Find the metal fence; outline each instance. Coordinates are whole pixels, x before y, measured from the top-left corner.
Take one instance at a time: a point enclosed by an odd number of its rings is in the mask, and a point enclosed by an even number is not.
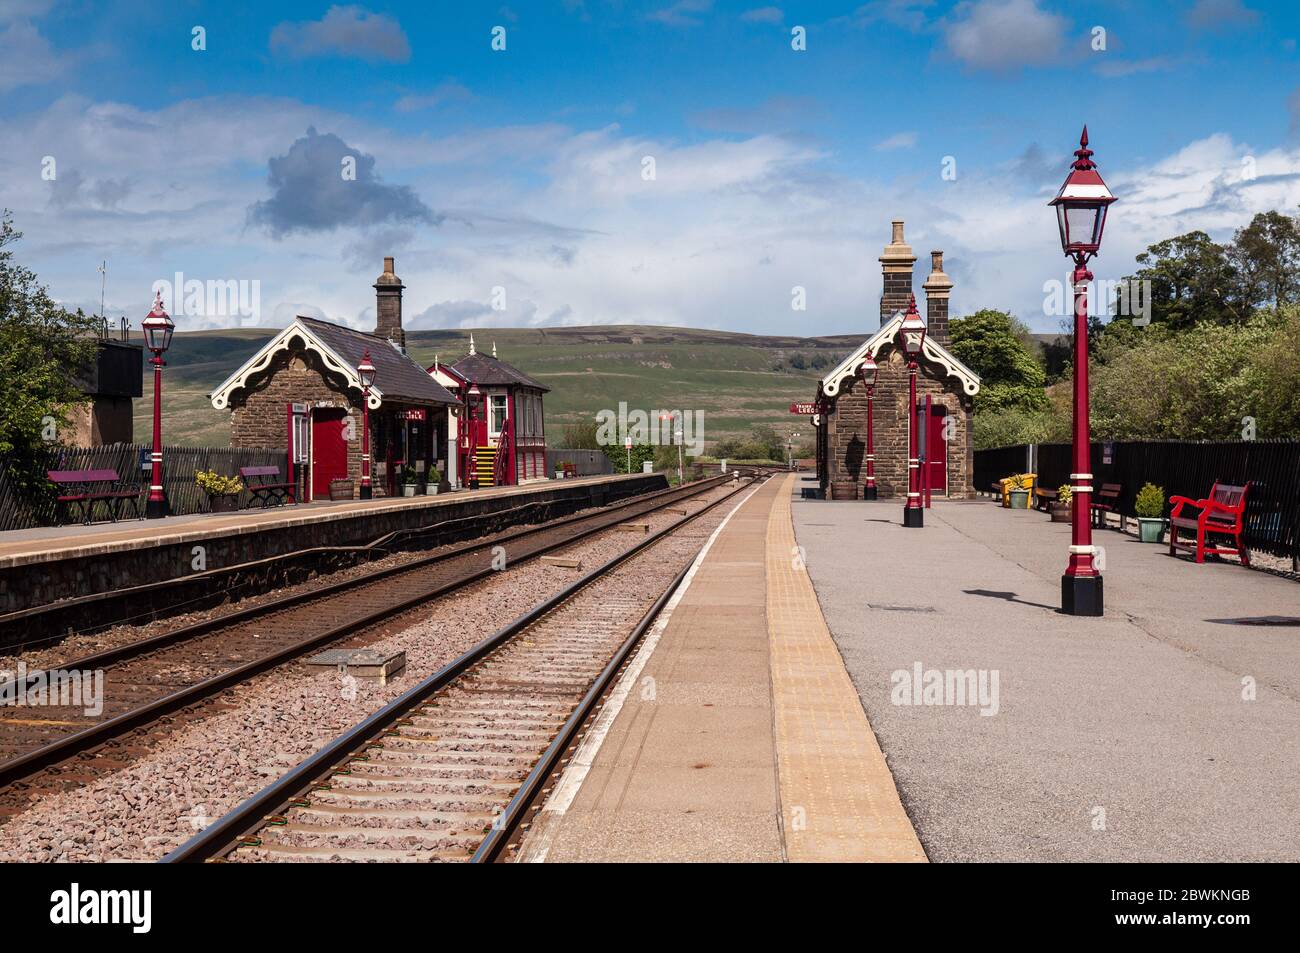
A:
[[[1250,548],[1300,562],[1300,440],[1258,440],[1226,442],[1158,441],[1092,443],[1090,465],[1095,489],[1106,483],[1121,485],[1117,510],[1130,518],[1136,516],[1134,501],[1139,490],[1147,482],[1163,488],[1167,500],[1175,494],[1197,499],[1205,497],[1214,483],[1251,484],[1246,508],[1245,537]],[[994,481],[1015,472],[1024,472],[1032,461],[1040,486],[1054,489],[1069,482],[1071,451],[1069,443],[1013,446],[975,452],[976,489],[989,492]]]
[[[208,512],[208,495],[194,483],[195,471],[212,470],[227,476],[236,476],[241,466],[277,465],[284,471],[286,456],[283,450],[179,447],[164,447],[164,468],[163,483],[172,515],[185,515]],[[126,486],[139,485],[142,512],[149,485],[148,455],[152,447],[120,444],[93,448],[51,448],[40,470],[114,469]],[[51,484],[34,491],[22,492],[7,475],[5,465],[0,461],[0,531],[50,525],[55,521],[56,494]],[[246,505],[251,495],[245,490],[239,495],[239,506]]]
[[[576,465],[578,476],[613,474],[614,470],[612,463],[607,455],[600,450],[547,449],[546,454],[547,475],[553,474],[559,464],[572,463]]]

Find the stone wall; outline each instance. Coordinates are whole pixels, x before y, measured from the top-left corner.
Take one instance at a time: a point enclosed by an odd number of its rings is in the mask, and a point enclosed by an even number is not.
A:
[[[904,355],[891,343],[877,355],[879,370],[875,392],[873,426],[876,482],[881,496],[905,497],[907,487],[908,429],[908,374]],[[829,481],[833,489],[838,484],[843,498],[861,498],[866,475],[867,404],[865,387],[858,377],[844,383],[827,419]],[[962,393],[960,383],[939,368],[922,361],[918,369],[917,388],[918,402],[930,393],[934,404],[943,405],[956,422],[955,437],[948,442],[947,467],[949,498],[972,498],[973,449],[970,443],[972,401]]]
[[[353,423],[346,431],[353,438],[347,441],[348,475],[353,482],[355,495],[360,487],[363,424],[360,393],[347,388],[342,378],[326,369],[315,353],[296,349],[276,354],[268,369],[249,380],[249,386],[236,392],[231,401],[231,447],[287,450],[287,405],[297,402],[345,409]]]

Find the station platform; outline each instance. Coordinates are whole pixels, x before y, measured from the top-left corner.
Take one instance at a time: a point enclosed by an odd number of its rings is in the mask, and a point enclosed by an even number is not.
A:
[[[925,855],[899,800],[891,774],[822,615],[794,538],[790,501],[800,477],[792,474],[767,481],[743,499],[714,533],[642,645],[544,805],[523,844],[521,861],[925,861]]]
[[[902,501],[807,501],[793,503],[795,528],[819,602],[893,772],[903,802],[931,861],[1075,862],[1300,861],[1300,637],[1300,584],[1289,578],[1239,566],[1235,559],[1201,564],[1112,530],[1094,531],[1094,544],[1104,548],[1105,616],[1085,619],[1060,613],[1060,577],[1067,563],[1071,529],[1036,511],[1004,509],[990,501],[938,502],[926,512],[924,528],[902,528]]]
[[[225,514],[208,514],[0,532],[0,615],[67,598],[171,579],[196,572],[196,547],[202,547],[202,565],[208,569],[236,565],[315,547],[362,545],[391,532],[417,528],[456,518],[502,513],[533,503],[550,504],[531,514],[532,519],[549,518],[667,486],[662,475],[631,474],[584,477],[421,496],[277,506]]]

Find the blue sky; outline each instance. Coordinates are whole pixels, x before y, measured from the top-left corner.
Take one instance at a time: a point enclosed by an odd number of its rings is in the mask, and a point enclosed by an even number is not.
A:
[[[1296,7],[1239,0],[1060,4],[1039,0],[835,3],[568,0],[498,3],[216,5],[0,0],[0,200],[28,236],[19,253],[66,303],[98,309],[101,260],[108,259],[108,312],[140,317],[159,278],[260,282],[260,323],[276,325],[301,312],[369,328],[382,255],[395,255],[405,284],[408,327],[623,323],[677,324],[771,333],[865,333],[877,326],[878,255],[897,216],[918,254],[918,291],[931,248],[945,249],[955,312],[1006,307],[1043,331],[1060,321],[1044,311],[1043,281],[1065,275],[1047,199],[1063,177],[1082,122],[1088,122],[1098,163],[1119,199],[1095,273],[1119,278],[1145,244],[1199,226],[1224,239],[1256,211],[1300,205]],[[182,329],[238,323],[237,315],[178,312]],[[807,311],[791,311],[793,287],[807,289]],[[358,160],[355,180],[338,175],[344,157]],[[493,27],[505,28],[505,51],[492,50]],[[806,30],[806,50],[791,49],[794,28]],[[192,49],[194,27],[203,27],[206,50]],[[941,177],[945,156],[955,162],[955,180]],[[654,180],[643,177],[645,156],[654,157]]]

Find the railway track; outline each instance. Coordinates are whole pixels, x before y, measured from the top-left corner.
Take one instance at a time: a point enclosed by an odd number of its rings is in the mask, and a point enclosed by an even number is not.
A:
[[[372,630],[401,614],[498,572],[503,555],[510,566],[601,533],[621,523],[705,493],[726,481],[716,478],[613,504],[593,513],[578,514],[535,527],[513,531],[235,611],[68,662],[61,670],[80,673],[103,672],[102,710],[88,715],[84,706],[0,707],[0,823],[46,792],[62,790],[124,767],[139,751],[129,743],[131,734],[163,720],[202,717],[202,705],[236,684],[318,648]],[[30,689],[38,675],[31,674],[22,689]]]
[[[375,713],[168,855],[165,861],[508,861],[529,816],[646,631],[681,582],[698,546],[672,581],[666,583],[652,547],[754,484],[750,480],[592,571],[538,607],[527,612]]]

